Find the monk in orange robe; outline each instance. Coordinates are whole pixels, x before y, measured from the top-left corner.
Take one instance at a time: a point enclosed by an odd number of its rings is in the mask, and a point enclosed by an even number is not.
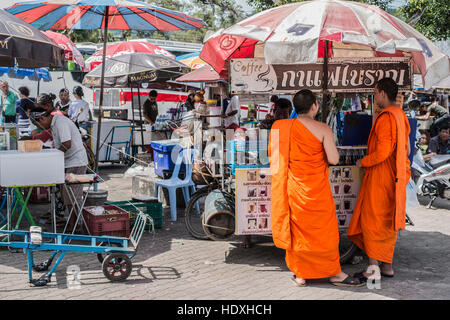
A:
[[[388,77],[379,81],[375,87],[375,102],[382,111],[377,117],[370,134],[368,144],[367,156],[357,162],[357,166],[365,168],[365,175],[360,192],[348,230],[348,237],[369,256],[369,269],[354,275],[364,282],[369,278],[377,281],[383,276],[392,277],[394,274],[392,266],[395,245],[398,231],[405,228],[406,187],[410,178],[408,154],[409,154],[409,135],[410,129],[408,120],[401,108],[395,105],[398,88],[395,82]]]
[[[292,280],[296,286],[304,286],[307,279],[328,278],[332,284],[340,286],[360,286],[364,284],[357,279],[349,276],[341,271],[339,259],[339,233],[334,201],[329,181],[328,163],[335,164],[339,163],[339,154],[335,145],[331,129],[325,124],[313,120],[319,109],[316,98],[310,90],[303,90],[294,95],[294,106],[298,115],[298,119],[279,120],[274,123],[271,130],[269,152],[272,178],[271,197],[271,218],[273,239],[276,246],[286,250],[286,262],[288,267],[294,274]]]

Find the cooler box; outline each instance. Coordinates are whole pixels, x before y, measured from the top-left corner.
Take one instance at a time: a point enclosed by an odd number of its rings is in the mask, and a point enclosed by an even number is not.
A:
[[[161,177],[164,177],[164,170],[173,170],[175,166],[172,157],[172,152],[175,147],[179,144],[179,139],[170,139],[168,140],[163,140],[151,142],[151,145],[153,149],[154,157],[154,162],[155,174]],[[180,170],[184,170],[184,166],[182,166]],[[176,149],[180,150],[181,146]]]
[[[41,186],[65,183],[64,164],[64,152],[54,149],[47,149],[40,152],[24,153],[20,153],[16,151],[4,151],[0,152],[0,185],[3,187]]]

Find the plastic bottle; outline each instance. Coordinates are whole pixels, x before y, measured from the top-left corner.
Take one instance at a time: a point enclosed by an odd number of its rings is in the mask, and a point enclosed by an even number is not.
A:
[[[239,165],[244,165],[245,163],[245,152],[246,138],[244,129],[240,128],[239,128],[235,131],[234,138],[235,143],[236,159],[236,164]]]

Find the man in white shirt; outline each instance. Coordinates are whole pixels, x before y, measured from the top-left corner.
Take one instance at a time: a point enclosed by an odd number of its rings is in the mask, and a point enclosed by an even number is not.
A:
[[[225,129],[232,129],[236,130],[239,126],[239,119],[238,114],[240,106],[239,99],[240,98],[236,95],[232,97],[230,102],[227,107],[224,117],[224,125]]]
[[[71,120],[64,116],[57,114],[53,114],[46,112],[37,119],[40,126],[44,129],[51,129],[55,148],[63,152],[64,152],[64,161],[65,173],[81,174],[85,174],[88,163],[87,155],[85,150],[79,130]],[[77,203],[81,204],[83,185],[79,184],[80,185],[73,185],[72,190],[75,196]],[[72,209],[72,203],[67,193],[67,186],[63,190],[63,198],[69,213]],[[69,223],[69,227],[70,233],[73,228],[76,220],[76,215],[72,215],[72,218]]]

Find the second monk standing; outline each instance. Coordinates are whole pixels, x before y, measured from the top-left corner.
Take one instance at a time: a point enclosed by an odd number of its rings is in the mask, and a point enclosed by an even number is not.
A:
[[[313,120],[319,109],[316,98],[310,90],[303,90],[294,95],[294,106],[298,114],[298,118],[276,121],[272,127],[269,153],[272,178],[271,199],[271,215],[273,239],[276,246],[286,250],[286,262],[289,269],[294,273],[293,282],[298,286],[305,286],[305,279],[329,278],[332,284],[340,286],[361,286],[360,281],[342,272],[339,261],[339,234],[334,202],[329,182],[328,169],[328,163],[337,164],[339,160],[339,156],[331,130],[326,124]]]

